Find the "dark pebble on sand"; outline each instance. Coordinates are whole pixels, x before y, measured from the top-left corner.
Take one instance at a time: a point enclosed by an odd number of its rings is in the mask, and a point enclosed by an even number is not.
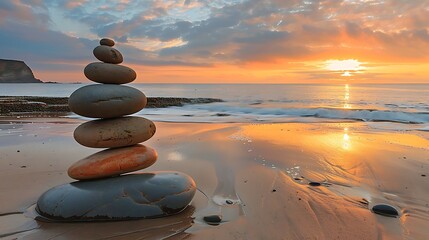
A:
[[[220,116],[218,117],[226,116],[230,116],[230,114],[222,113],[218,113],[216,114],[214,115],[216,116]]]
[[[310,182],[309,185],[312,186],[321,186],[321,183],[317,182]]]
[[[24,168],[28,167],[24,165],[19,168]]]
[[[273,189],[272,192],[276,192],[276,189]]]
[[[21,150],[17,150],[18,154],[20,151]]]
[[[226,200],[226,203],[229,204],[233,204],[233,201],[229,200]]]
[[[263,102],[253,102],[255,103],[251,103],[248,105],[259,105]]]
[[[385,204],[379,204],[372,207],[372,211],[377,214],[389,217],[398,217],[399,214],[397,210],[393,207],[389,205]]]
[[[421,174],[422,177],[426,177],[426,175],[425,174]]]
[[[217,225],[221,222],[222,218],[221,215],[208,215],[210,216],[206,216],[202,219],[209,224],[213,225]]]
[[[303,178],[297,177],[293,179],[297,181],[303,180]]]

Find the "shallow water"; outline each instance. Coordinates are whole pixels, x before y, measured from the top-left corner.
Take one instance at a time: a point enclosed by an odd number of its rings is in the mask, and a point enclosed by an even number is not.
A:
[[[429,84],[368,85],[352,84],[321,85],[273,84],[258,85],[252,84],[217,84],[130,84],[149,96],[168,97],[209,97],[222,99],[226,102],[157,109],[144,109],[136,115],[150,116],[152,120],[176,122],[324,122],[335,121],[396,122],[411,125],[406,128],[427,131],[429,127]],[[47,96],[64,97],[85,84],[1,84],[0,89],[0,96]],[[74,118],[80,118],[76,115],[70,116]]]

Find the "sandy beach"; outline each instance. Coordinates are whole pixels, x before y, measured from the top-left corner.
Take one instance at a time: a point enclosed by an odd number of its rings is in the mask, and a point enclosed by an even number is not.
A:
[[[90,223],[56,223],[39,221],[34,210],[34,205],[40,195],[51,187],[74,181],[67,176],[67,169],[72,163],[98,151],[78,145],[74,140],[71,133],[83,120],[64,118],[29,118],[13,119],[3,118],[0,123],[0,237],[7,239],[272,239],[427,239],[429,235],[429,190],[429,133],[421,131],[389,131],[375,130],[362,123],[311,123],[245,124],[171,123],[157,122],[157,134],[144,144],[156,148],[159,154],[158,162],[143,171],[181,171],[193,177],[199,189],[192,203],[185,211],[171,217],[133,221]],[[400,212],[400,217],[395,218],[378,215],[371,211],[372,206],[381,203],[392,205]],[[215,214],[222,215],[222,223],[216,226],[209,225],[203,221],[203,217]],[[319,182],[321,186],[310,186],[309,182]]]
[[[0,240],[132,240],[137,239],[212,240],[429,240],[429,0],[349,0],[330,1],[302,0],[286,1],[222,0],[216,1],[186,0],[180,1],[162,0],[78,1],[2,0],[0,4],[0,181]]]

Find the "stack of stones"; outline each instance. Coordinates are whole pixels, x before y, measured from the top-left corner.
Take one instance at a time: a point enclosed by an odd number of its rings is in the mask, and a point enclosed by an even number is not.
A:
[[[144,108],[147,102],[146,96],[136,88],[120,85],[135,81],[136,73],[133,69],[120,65],[123,61],[122,54],[114,48],[114,40],[103,38],[93,52],[95,57],[102,62],[89,63],[83,72],[88,79],[101,84],[88,85],[78,89],[69,97],[69,106],[72,111],[81,116],[98,119],[81,124],[74,132],[74,139],[83,146],[94,148],[108,148],[85,158],[75,163],[67,170],[70,177],[79,181],[55,187],[44,193],[38,200],[36,209],[41,216],[50,220],[67,221],[123,220],[166,216],[177,213],[186,208],[194,196],[196,188],[194,180],[185,174],[177,172],[161,172],[120,175],[149,167],[157,161],[157,152],[152,148],[139,144],[151,138],[155,132],[155,124],[144,117],[126,116],[140,111]]]

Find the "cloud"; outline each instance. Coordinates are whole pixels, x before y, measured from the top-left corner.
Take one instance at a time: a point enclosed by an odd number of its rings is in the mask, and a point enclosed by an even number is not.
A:
[[[166,47],[158,51],[159,57],[178,57],[199,60],[204,57],[206,60],[223,62],[228,60],[232,63],[243,63],[251,61],[275,61],[280,58],[286,59],[319,57],[334,52],[341,52],[345,54],[359,54],[379,58],[404,58],[408,60],[419,59],[427,53],[425,49],[428,49],[427,35],[429,6],[425,1],[417,1],[412,3],[401,1],[388,1],[384,3],[380,1],[262,1],[251,0],[229,4],[225,4],[218,8],[214,7],[205,1],[201,3],[206,8],[210,9],[210,13],[206,19],[194,21],[182,20],[179,15],[176,19],[164,18],[172,15],[171,11],[179,6],[159,3],[163,1],[156,1],[155,6],[161,6],[162,12],[156,12],[154,7],[150,15],[145,11],[127,20],[107,25],[99,29],[98,35],[109,35],[114,37],[139,38],[163,42],[179,39],[187,44]],[[414,42],[418,43],[420,50],[416,51],[412,44],[402,44],[406,42]],[[400,46],[403,51],[392,51]],[[156,17],[147,18],[148,15]],[[385,9],[387,4],[389,9]]]
[[[15,1],[7,0],[0,2],[0,26],[5,25],[10,22],[17,22],[30,25],[35,25],[39,27],[46,25],[49,20],[49,16],[44,11],[44,7],[43,3],[37,0],[22,0],[24,1],[17,0]]]
[[[2,57],[24,59],[30,61],[40,62],[51,61],[73,61],[86,60],[91,53],[92,48],[95,44],[95,41],[86,39],[80,39],[68,36],[62,33],[40,28],[34,28],[18,23],[11,23],[1,27],[0,36],[0,45],[7,46],[9,47],[2,49]]]
[[[400,0],[341,0],[337,1],[319,0],[222,0],[218,1],[198,0],[156,0],[148,1],[126,0],[117,1],[111,0],[90,1],[86,0],[71,1],[59,0],[8,0],[0,2],[0,39],[2,56],[10,58],[23,59],[33,62],[42,69],[49,69],[47,63],[69,63],[93,61],[92,50],[100,37],[112,37],[118,42],[118,46],[129,63],[151,66],[179,66],[210,67],[227,64],[237,66],[244,66],[255,63],[268,64],[277,64],[292,61],[320,61],[332,58],[342,59],[357,58],[365,61],[400,62],[429,61],[429,2],[425,0],[404,1]],[[85,30],[79,26],[86,26]]]

